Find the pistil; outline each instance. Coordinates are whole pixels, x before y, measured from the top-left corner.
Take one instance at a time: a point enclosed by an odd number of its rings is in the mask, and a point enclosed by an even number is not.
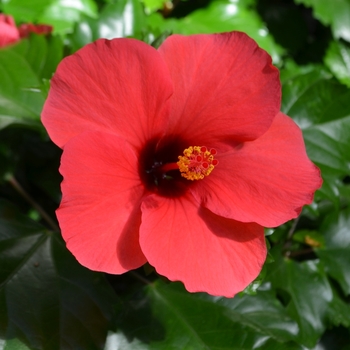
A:
[[[182,177],[188,180],[199,180],[203,179],[210,174],[218,163],[218,160],[214,159],[214,157],[217,153],[215,149],[208,149],[204,146],[191,146],[183,151],[183,156],[178,156],[178,162],[172,162],[166,163],[158,162],[154,162],[149,170],[145,171],[149,174],[153,176],[154,183],[158,186],[162,180],[171,180],[175,178],[176,174],[171,175],[170,172],[179,171]]]
[[[218,152],[214,149],[209,150],[204,146],[191,146],[183,151],[183,156],[178,157],[179,161],[177,163],[179,169],[181,173],[181,176],[189,180],[200,180],[209,175],[213,170],[218,163],[218,160],[214,159],[214,157]]]

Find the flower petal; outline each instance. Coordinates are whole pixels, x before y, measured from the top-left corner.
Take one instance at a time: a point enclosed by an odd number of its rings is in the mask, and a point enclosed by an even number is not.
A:
[[[219,164],[212,173],[205,179],[201,185],[196,187],[193,194],[203,201],[203,205],[219,215],[244,222],[256,222],[261,225],[271,227],[277,226],[289,220],[298,216],[303,205],[310,204],[313,200],[314,192],[321,186],[322,182],[319,169],[311,162],[307,156],[301,131],[292,119],[280,112],[271,127],[263,136],[254,141],[244,143],[229,153],[218,156]]]
[[[63,198],[57,214],[61,229],[68,248],[81,264],[93,270],[119,274],[138,267],[144,264],[146,260],[139,247],[139,226],[141,222],[141,216],[140,203],[143,191],[137,172],[137,159],[133,150],[124,140],[111,134],[95,132],[86,132],[70,140],[64,147],[60,170],[64,178],[62,185]]]
[[[61,148],[71,138],[84,131],[104,131],[118,135],[127,139],[129,143],[137,147],[155,135],[163,132],[168,122],[169,104],[168,100],[172,92],[172,85],[167,67],[158,52],[149,45],[133,39],[117,39],[111,40],[101,39],[86,46],[74,54],[64,59],[60,64],[51,82],[51,88],[42,113],[42,121],[53,141]]]
[[[174,85],[174,94],[172,98],[172,109],[171,114],[173,121],[173,133],[190,136],[198,142],[203,142],[210,137],[221,141],[226,140],[243,141],[255,139],[267,131],[273,119],[280,109],[280,100],[281,96],[278,70],[272,65],[270,56],[245,34],[240,32],[232,32],[222,34],[185,36],[175,35],[168,37],[158,50],[168,65]]]
[[[13,19],[11,16],[0,14],[0,48],[16,42],[20,39],[19,32]]]
[[[242,290],[258,276],[266,257],[266,249],[263,228],[255,223],[246,224],[220,217],[202,207],[191,197],[182,197],[178,199],[172,199],[151,195],[142,203],[142,222],[140,232],[140,242],[142,249],[150,264],[155,267],[158,272],[173,281],[178,280],[182,281],[188,291],[193,292],[205,291],[210,294],[231,297]]]

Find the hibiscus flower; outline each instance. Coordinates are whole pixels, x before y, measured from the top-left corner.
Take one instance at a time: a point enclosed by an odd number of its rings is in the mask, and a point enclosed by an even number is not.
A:
[[[49,25],[43,24],[39,24],[35,25],[31,23],[24,23],[26,24],[21,24],[18,28],[19,33],[21,38],[30,37],[28,36],[32,33],[39,35],[44,35],[51,34],[53,27]]]
[[[20,40],[22,38],[29,37],[30,33],[41,34],[50,34],[53,30],[52,26],[48,25],[38,24],[40,25],[35,25],[30,23],[28,24],[21,24],[18,29],[12,16],[3,14],[0,13],[0,48],[13,44]]]
[[[16,25],[12,17],[4,14],[0,13],[0,48],[11,44],[16,42],[20,39],[18,30],[17,29]]]
[[[312,203],[314,191],[322,185],[319,170],[307,157],[300,129],[289,117],[280,112],[280,91],[279,72],[272,64],[270,56],[243,32],[186,36],[175,35],[168,37],[158,50],[142,42],[132,39],[97,40],[62,61],[52,79],[50,92],[42,113],[42,121],[53,141],[63,149],[60,171],[64,178],[62,185],[63,196],[57,215],[66,245],[81,264],[93,270],[119,274],[139,267],[148,261],[158,272],[173,281],[180,280],[190,292],[200,291],[230,297],[242,290],[258,276],[267,255],[263,226],[274,227],[298,216],[303,205]]]

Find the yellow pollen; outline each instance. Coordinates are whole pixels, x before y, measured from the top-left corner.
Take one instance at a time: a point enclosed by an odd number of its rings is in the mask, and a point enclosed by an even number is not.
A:
[[[183,156],[179,156],[177,164],[181,173],[181,176],[189,180],[200,180],[209,175],[217,164],[218,164],[218,160],[214,159],[214,157],[217,153],[215,149],[208,150],[205,146],[191,146],[183,151]]]

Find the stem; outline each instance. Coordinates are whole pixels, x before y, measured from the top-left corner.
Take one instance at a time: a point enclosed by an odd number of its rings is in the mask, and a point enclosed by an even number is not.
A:
[[[291,227],[288,232],[286,241],[285,242],[282,248],[286,250],[284,254],[284,256],[289,257],[294,256],[292,252],[291,254],[290,248],[292,244],[292,238],[298,223],[300,218],[300,216],[299,216],[293,220]]]
[[[300,216],[299,216],[295,219],[294,219],[291,227],[289,231],[288,232],[287,239],[288,241],[291,240],[292,237],[295,231],[295,230],[300,218]]]
[[[24,189],[20,184],[13,176],[14,175],[10,175],[7,179],[8,181],[17,192],[34,208],[38,211],[41,216],[49,225],[53,230],[59,232],[60,230],[56,223],[52,219],[44,210],[39,204],[35,202],[35,201]]]
[[[148,285],[149,285],[152,283],[145,278],[136,272],[134,271],[129,271],[129,274],[133,275],[135,278],[139,280]]]
[[[287,251],[284,255],[287,257],[293,257],[303,255],[309,254],[314,252],[313,248],[309,248],[302,250],[298,251],[290,252],[292,251]]]

